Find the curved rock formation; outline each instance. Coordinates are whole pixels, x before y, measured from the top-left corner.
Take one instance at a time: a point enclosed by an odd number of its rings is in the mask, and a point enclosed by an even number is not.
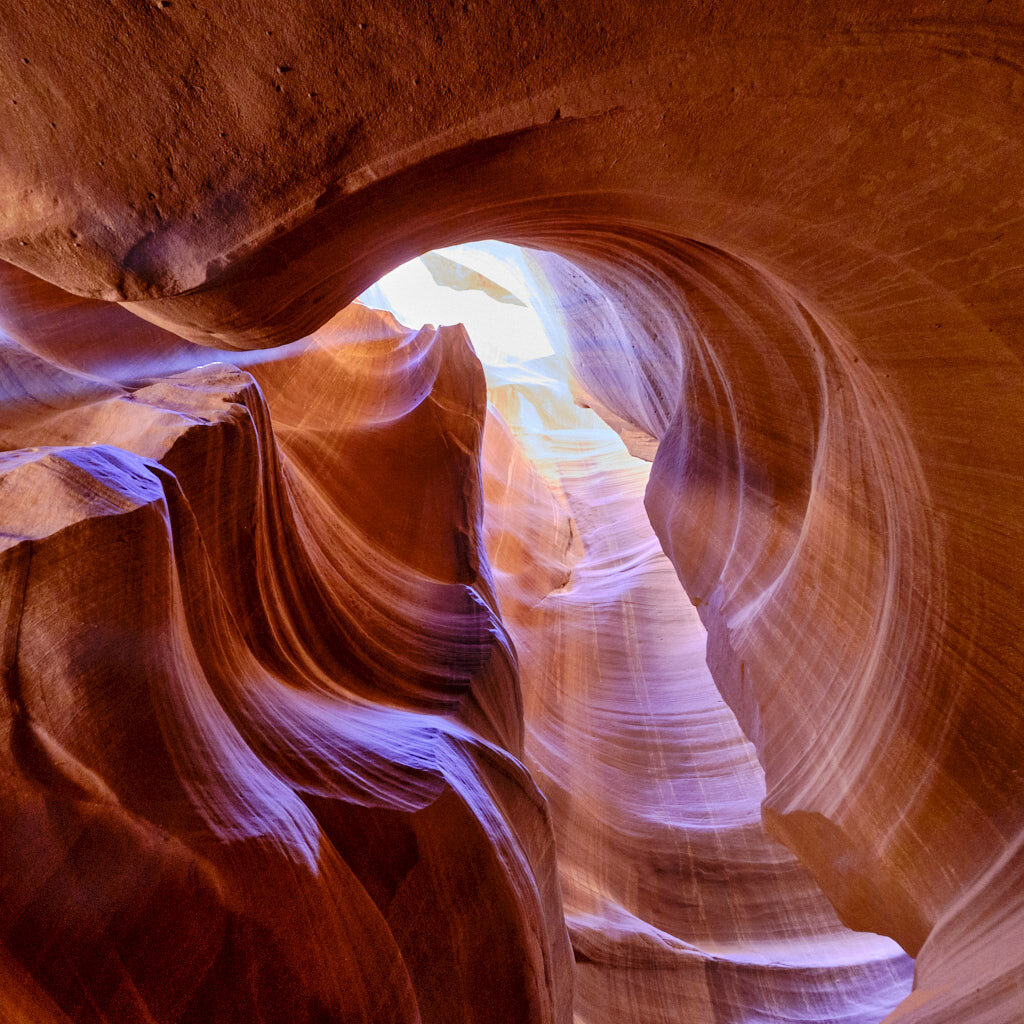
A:
[[[917,958],[915,989],[893,1020],[1006,1023],[1021,1016],[1024,917],[1022,450],[1020,120],[1024,19],[1007,0],[827,6],[792,0],[686,9],[675,3],[404,3],[357,10],[306,0],[281,8],[150,3],[13,5],[3,14],[0,258],[3,678],[6,686],[1,974],[11,1013],[42,1019],[216,1019],[565,1020],[568,969],[548,814],[527,773],[515,663],[481,546],[478,458],[484,404],[481,374],[455,331],[415,336],[353,307],[331,326],[356,348],[325,354],[306,341],[274,363],[243,358],[263,392],[200,345],[245,350],[296,342],[318,330],[389,267],[440,244],[494,236],[534,247],[565,317],[578,393],[653,461],[646,502],[651,521],[706,629],[710,673],[765,768],[764,823],[805,865],[846,925],[891,936]],[[794,998],[769,1013],[819,1014]]]
[[[896,371],[873,371],[858,345],[834,323],[812,313],[758,269],[713,250],[659,256],[684,285],[689,309],[677,304],[674,322],[687,358],[648,348],[642,361],[630,357],[638,337],[655,335],[650,293],[603,290],[592,277],[546,260],[555,279],[590,296],[593,320],[577,319],[580,375],[601,403],[660,440],[646,499],[652,520],[709,632],[709,663],[717,684],[759,752],[768,783],[765,822],[808,865],[848,926],[890,934],[918,959],[917,986],[939,990],[928,1003],[949,1001],[955,1018],[965,994],[944,980],[958,975],[995,1004],[992,1019],[1011,1019],[1021,1002],[1016,983],[1022,952],[1011,920],[994,920],[978,881],[989,874],[1011,919],[1019,912],[1012,864],[1021,839],[1013,746],[990,746],[1015,719],[1008,691],[1017,657],[1009,628],[999,614],[985,623],[976,598],[1004,574],[980,567],[980,543],[970,528],[951,529],[950,508],[933,494],[938,439],[914,436],[905,398],[930,394],[924,373],[898,397],[892,391]],[[954,966],[944,938],[945,921],[967,918],[977,930],[982,959]],[[986,673],[970,661],[960,630],[995,630],[1004,660],[988,661]],[[979,486],[971,498],[988,506],[1011,497]],[[612,383],[606,372],[611,365],[636,367]],[[944,470],[950,471],[948,439],[942,436]]]
[[[576,1019],[587,1024],[618,1020],[655,1022],[764,1020],[877,1021],[906,994],[913,965],[892,941],[847,931],[796,859],[768,837],[762,824],[763,771],[704,663],[706,636],[644,514],[643,497],[649,466],[625,454],[619,441],[595,415],[573,408],[567,390],[540,375],[498,382],[491,382],[494,403],[485,444],[486,533],[502,611],[519,653],[527,729],[526,762],[552,807],[565,914],[576,957]]]
[[[544,802],[511,752],[521,749],[521,713],[512,654],[479,563],[479,455],[483,378],[460,330],[404,332],[389,319],[354,306],[344,320],[345,356],[315,347],[261,372],[262,394],[250,374],[215,364],[21,421],[0,462],[3,500],[4,666],[9,727],[3,801],[4,947],[22,975],[17,998],[48,1001],[33,1019],[480,1021],[512,1011],[525,1020],[563,1020],[568,995],[566,947]],[[393,495],[389,507],[359,501],[359,488]],[[400,382],[381,402],[380,380]],[[402,520],[420,509],[418,533]],[[275,441],[264,392],[276,411]]]

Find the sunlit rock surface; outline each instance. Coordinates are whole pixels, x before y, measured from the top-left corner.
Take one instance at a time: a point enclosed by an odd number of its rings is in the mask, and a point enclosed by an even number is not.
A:
[[[704,664],[705,634],[643,512],[648,469],[593,412],[575,406],[560,355],[490,364],[487,425],[484,374],[461,327],[404,331],[391,316],[355,304],[313,337],[242,370],[217,362],[147,380],[121,381],[64,370],[9,339],[0,444],[9,737],[4,798],[5,955],[12,962],[9,1001],[43,1020],[290,1020],[559,1021],[795,1019],[876,1022],[908,991],[912,964],[891,940],[845,930],[807,872],[761,826],[762,770]],[[22,299],[46,346],[46,287]],[[489,296],[516,295],[468,268],[445,286],[471,281]],[[518,288],[542,285],[519,256]],[[164,359],[197,356],[168,340]]]
[[[502,612],[519,654],[526,720],[526,763],[551,804],[566,919],[576,956],[576,1020],[582,1024],[618,1021],[878,1021],[909,989],[913,964],[891,940],[849,932],[789,851],[769,838],[761,822],[764,774],[704,663],[706,635],[644,513],[643,495],[650,466],[628,455],[618,438],[594,413],[577,409],[552,362],[490,374],[493,404],[484,446],[487,540]]]
[[[956,439],[937,427],[942,415],[959,410],[979,428],[986,406],[1008,399],[1000,414],[1017,421],[1012,375],[994,390],[967,375],[945,382],[943,369],[919,363],[898,346],[879,370],[866,363],[871,346],[807,307],[761,270],[717,252],[691,248],[661,254],[685,288],[674,309],[674,336],[685,357],[665,342],[665,308],[652,323],[653,294],[643,287],[621,288],[581,255],[571,267],[557,257],[542,257],[555,292],[572,296],[574,343],[581,391],[660,440],[645,501],[653,523],[709,633],[708,662],[717,684],[760,754],[767,780],[765,824],[807,864],[847,925],[891,935],[917,957],[916,993],[901,1019],[961,1019],[969,1003],[982,1020],[1013,1020],[1022,1011],[1021,805],[1016,731],[1020,711],[1017,632],[999,596],[1010,583],[1008,564],[990,565],[999,520],[1012,532],[1021,518],[1010,511],[1016,482],[985,466],[984,449],[1000,464],[1007,451],[982,448],[972,434]],[[660,338],[639,360],[632,357],[644,337]],[[614,366],[634,369],[612,379]],[[978,649],[986,632],[994,647]]]
[[[320,337],[344,336],[344,354],[310,343],[294,356],[249,374],[218,363],[27,418],[4,430],[0,470],[6,734],[2,796],[3,946],[11,971],[3,1008],[35,1020],[349,1020],[402,1021],[566,1020],[572,994],[547,805],[520,763],[522,723],[514,656],[497,614],[480,551],[479,449],[484,409],[483,376],[460,328],[404,332],[390,317],[355,307]]]
[[[0,305],[3,462],[0,595],[5,718],[0,975],[9,1017],[89,1019],[564,1019],[571,1003],[550,816],[520,763],[529,759],[514,661],[483,555],[475,468],[484,406],[483,383],[460,340],[395,342],[378,373],[353,354],[249,369],[195,369],[226,357],[197,347],[268,348],[310,336],[390,268],[430,248],[497,237],[539,248],[551,308],[561,309],[575,392],[653,464],[645,502],[652,526],[707,631],[708,669],[765,771],[764,825],[799,858],[847,926],[890,936],[916,957],[915,991],[892,1016],[901,1022],[1004,1024],[1024,1017],[1024,655],[1024,431],[1021,78],[1024,20],[1011,0],[827,5],[791,0],[713,5],[498,2],[351,7],[303,0],[283,7],[160,3],[8,4],[0,37]],[[819,1019],[796,993],[764,1016]],[[344,313],[337,340],[367,341],[360,313]],[[408,337],[391,323],[371,336]]]

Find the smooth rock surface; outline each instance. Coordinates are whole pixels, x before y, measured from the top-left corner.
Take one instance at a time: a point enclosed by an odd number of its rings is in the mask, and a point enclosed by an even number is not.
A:
[[[622,1020],[672,1024],[680,1019],[722,1022],[781,1020],[877,1022],[909,991],[913,964],[891,940],[845,930],[813,880],[788,851],[768,836],[761,821],[764,773],[705,665],[706,634],[644,514],[643,497],[650,466],[626,453],[618,437],[593,413],[576,407],[555,369],[536,363],[526,373],[489,368],[493,407],[485,431],[485,531],[502,614],[518,649],[526,722],[526,762],[552,807],[565,914],[576,957],[576,1022],[589,1024]]]
[[[1024,648],[1024,373],[1022,357],[1024,18],[1011,0],[720,3],[385,3],[361,10],[307,0],[289,5],[12,1],[2,13],[0,76],[0,373],[3,456],[2,656],[7,720],[3,807],[3,977],[14,1013],[80,1019],[296,1019],[469,1019],[492,1011],[550,1020],[568,1012],[567,964],[547,812],[517,760],[523,737],[515,670],[481,552],[475,456],[485,400],[463,344],[394,341],[380,373],[352,360],[312,357],[312,380],[266,370],[266,402],[281,405],[280,456],[263,400],[246,376],[189,369],[222,358],[199,345],[251,350],[299,341],[400,261],[451,241],[495,237],[534,246],[568,326],[577,391],[653,463],[646,501],[652,524],[708,634],[709,671],[765,769],[764,823],[804,864],[847,926],[890,936],[916,957],[915,990],[893,1020],[1004,1024],[1024,1016]],[[473,907],[452,864],[470,861],[495,897],[443,939],[443,950],[495,948],[503,980],[454,981],[433,971],[436,922]],[[399,852],[360,859],[333,818],[366,804],[373,850],[429,850],[405,903]],[[369,720],[322,712],[326,700],[372,704]],[[373,725],[381,701],[408,732]],[[339,329],[366,344],[358,310]],[[328,389],[326,422],[303,425]],[[192,950],[167,974],[165,950]],[[393,323],[370,333],[408,339]]]
[[[344,355],[309,344],[300,355],[260,370],[263,392],[249,374],[218,363],[61,408],[4,430],[0,472],[6,737],[2,795],[3,945],[13,979],[3,1007],[33,1006],[34,1020],[317,1020],[404,1021],[565,1020],[571,997],[568,956],[546,804],[518,760],[523,724],[514,660],[478,556],[483,375],[459,328],[405,332],[391,318],[356,306],[343,319]],[[391,503],[367,506],[387,482]],[[268,398],[277,415],[279,441],[272,432]]]

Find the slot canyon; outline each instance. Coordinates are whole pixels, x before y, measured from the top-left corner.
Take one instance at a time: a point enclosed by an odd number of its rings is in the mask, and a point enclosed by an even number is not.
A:
[[[628,2],[624,0],[378,0],[368,3],[165,0],[4,0],[0,23],[0,1024],[1021,1024],[1024,1014],[1024,12],[1013,0]]]

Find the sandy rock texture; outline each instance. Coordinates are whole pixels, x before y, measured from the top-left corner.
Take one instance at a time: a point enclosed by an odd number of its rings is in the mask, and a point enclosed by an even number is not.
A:
[[[916,958],[915,989],[892,1020],[1005,1024],[1024,1016],[1024,651],[1024,373],[1022,369],[1024,16],[1011,0],[822,3],[402,2],[353,5],[10,0],[0,17],[0,434],[3,438],[0,621],[6,712],[1,977],[14,1014],[39,1019],[283,1019],[566,1019],[569,971],[548,809],[530,778],[516,664],[482,549],[479,457],[484,384],[460,334],[420,335],[342,308],[391,266],[439,244],[495,237],[534,247],[571,336],[576,391],[653,461],[645,502],[652,526],[706,629],[709,673],[764,768],[763,824],[797,856],[847,926],[891,937]],[[225,357],[207,347],[247,350],[297,343],[330,322],[355,348],[233,369],[197,368]]]

